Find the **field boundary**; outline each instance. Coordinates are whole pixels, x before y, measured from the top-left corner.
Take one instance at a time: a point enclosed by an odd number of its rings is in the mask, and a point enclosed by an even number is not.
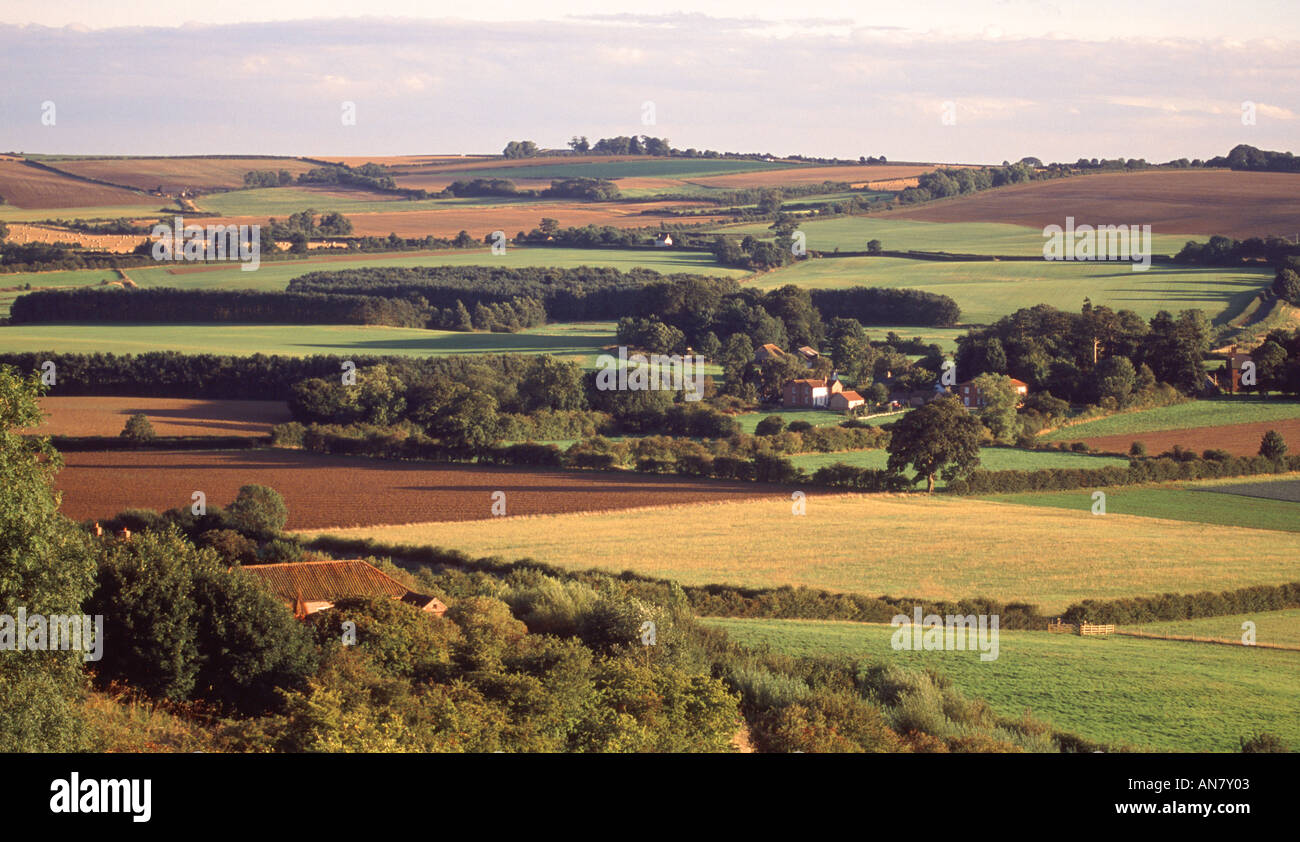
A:
[[[1256,642],[1252,644],[1246,644],[1239,640],[1232,640],[1210,637],[1201,637],[1193,635],[1182,635],[1160,634],[1135,631],[1115,631],[1114,634],[1118,635],[1148,639],[1215,644],[1247,648],[1263,648],[1290,651],[1300,651],[1300,646]]]

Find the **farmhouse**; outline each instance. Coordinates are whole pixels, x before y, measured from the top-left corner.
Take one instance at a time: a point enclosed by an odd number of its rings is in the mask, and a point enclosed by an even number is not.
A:
[[[937,382],[932,389],[904,390],[894,390],[889,395],[889,403],[895,408],[913,408],[922,406],[935,398],[949,393],[948,389]]]
[[[983,406],[983,400],[978,387],[973,380],[957,384],[956,392],[965,407],[972,408]],[[1021,404],[1028,393],[1028,384],[1015,378],[1010,378],[1010,384],[1016,392]]]
[[[783,406],[789,408],[827,408],[831,397],[843,391],[843,383],[834,375],[829,380],[819,379],[799,379],[786,382],[783,387]],[[858,400],[862,400],[859,395]]]
[[[415,593],[364,560],[331,560],[324,561],[253,565],[245,565],[242,569],[254,575],[291,609],[299,619],[322,610],[330,609],[336,601],[344,598],[387,596],[403,601],[436,616],[442,616],[448,607],[435,597]]]

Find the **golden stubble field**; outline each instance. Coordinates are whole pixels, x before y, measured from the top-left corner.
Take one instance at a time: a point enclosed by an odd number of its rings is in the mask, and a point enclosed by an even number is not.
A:
[[[1119,515],[1096,516],[1089,513],[923,495],[838,495],[807,498],[805,515],[793,516],[790,498],[773,495],[762,499],[592,514],[501,518],[485,523],[432,523],[323,532],[386,542],[455,547],[476,556],[532,559],[571,569],[627,570],[695,585],[723,583],[754,587],[807,586],[842,592],[936,599],[982,596],[1033,603],[1048,612],[1060,611],[1075,601],[1282,583],[1300,578],[1300,534],[1225,527]]]

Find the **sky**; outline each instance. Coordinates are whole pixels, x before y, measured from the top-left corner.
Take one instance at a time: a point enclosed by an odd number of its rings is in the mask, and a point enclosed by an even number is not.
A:
[[[177,8],[133,0],[39,3],[0,1],[0,150],[65,154],[219,154],[364,155],[498,152],[512,138],[560,147],[573,135],[655,134],[682,148],[845,157],[882,154],[893,160],[994,163],[1032,155],[1047,161],[1097,157],[1194,158],[1224,154],[1237,143],[1295,151],[1300,122],[1300,21],[1286,2],[1044,2],[1004,0],[885,3],[716,0],[701,8],[669,3],[647,14],[645,4],[612,0],[505,0],[483,5],[397,0],[354,3],[242,0]]]

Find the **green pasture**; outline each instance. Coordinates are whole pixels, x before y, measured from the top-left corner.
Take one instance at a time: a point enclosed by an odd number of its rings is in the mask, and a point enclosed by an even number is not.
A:
[[[844,655],[872,663],[892,662],[911,669],[932,669],[947,677],[967,695],[985,699],[1001,715],[1018,718],[1026,711],[1062,730],[1110,744],[1167,751],[1228,752],[1238,751],[1240,738],[1268,730],[1296,749],[1300,747],[1300,652],[1123,637],[1096,638],[1023,631],[1001,631],[996,661],[981,662],[978,651],[895,651],[890,644],[895,630],[889,626],[823,621],[730,619],[706,620],[744,645],[765,645],[792,655]]]
[[[1300,532],[1300,502],[1211,492],[1229,486],[1222,481],[1209,481],[1108,488],[1104,489],[1106,515],[1126,515],[1247,528]],[[1092,511],[1092,489],[990,495],[984,498],[994,502],[1085,511]],[[1295,569],[1300,580],[1300,562]],[[1278,482],[1295,483],[1294,478]]]
[[[870,240],[879,239],[884,250],[899,251],[909,250],[986,255],[1041,256],[1046,239],[1039,228],[1000,223],[940,223],[865,216],[850,216],[804,222],[798,228],[805,233],[807,249],[815,251],[865,251]],[[1153,254],[1176,254],[1189,239],[1199,239],[1194,235],[1152,235]],[[721,232],[768,238],[772,236],[768,222],[722,227]],[[798,203],[800,199],[790,199],[791,203]]]
[[[1235,269],[1153,265],[1147,272],[1134,272],[1125,264],[1088,262],[1008,261],[953,262],[881,257],[811,258],[756,277],[752,284],[764,290],[791,284],[807,288],[843,288],[857,286],[919,289],[952,297],[961,306],[963,323],[988,324],[1019,309],[1045,304],[1076,313],[1085,300],[1117,310],[1129,309],[1148,319],[1160,310],[1202,309],[1216,323],[1226,322],[1248,306],[1258,292],[1270,286],[1273,272],[1260,269]]]
[[[253,354],[304,356],[317,354],[427,356],[504,353],[550,354],[591,367],[601,347],[615,340],[612,323],[554,324],[517,333],[458,332],[377,326],[333,325],[107,323],[103,324],[44,324],[0,326],[0,352],[36,352],[79,353],[110,352],[119,354],[169,350],[192,354],[248,355]]]
[[[984,447],[980,453],[980,467],[991,471],[1010,470],[1031,471],[1052,468],[1070,468],[1089,469],[1128,465],[1127,459],[1057,451],[1037,451],[1003,447]],[[889,454],[883,449],[830,453],[803,453],[790,457],[794,465],[811,473],[822,467],[843,463],[862,468],[885,469]],[[880,419],[887,423],[897,420],[898,415]],[[941,478],[937,478],[937,487],[947,485]]]
[[[1287,610],[1256,612],[1243,614],[1144,624],[1124,629],[1155,634],[1185,636],[1206,637],[1232,641],[1242,641],[1244,632],[1243,623],[1254,623],[1255,643],[1281,646],[1300,647],[1300,608]]]

